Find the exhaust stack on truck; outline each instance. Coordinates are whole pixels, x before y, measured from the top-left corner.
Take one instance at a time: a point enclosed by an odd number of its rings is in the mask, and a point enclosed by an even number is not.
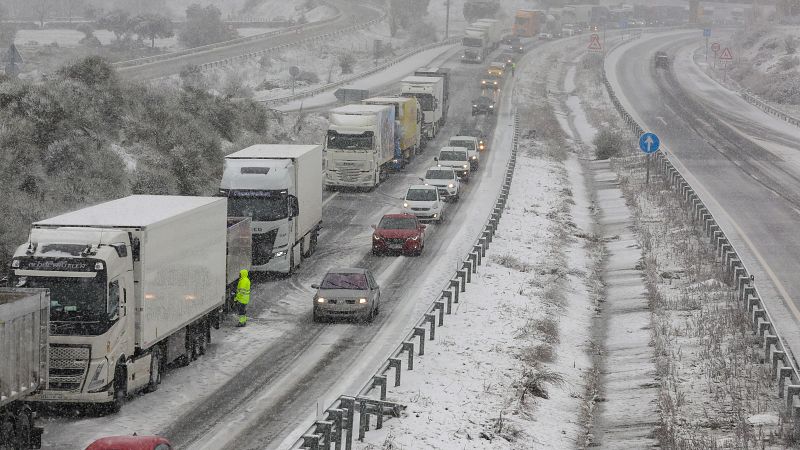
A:
[[[46,289],[20,289],[0,288],[0,426],[11,426],[15,433],[10,433],[0,427],[0,447],[5,448],[27,448],[28,442],[32,448],[41,448],[42,428],[34,426],[35,415],[32,410],[25,402],[31,395],[47,384],[48,372],[48,331],[50,296]]]
[[[315,250],[322,223],[322,147],[318,145],[262,145],[254,145],[226,156],[220,194],[228,198],[228,215],[232,217],[247,217],[251,219],[252,229],[252,271],[291,273],[304,259],[310,257]]]
[[[175,196],[135,195],[92,206],[34,223],[27,243],[17,248],[11,264],[11,283],[19,287],[46,288],[50,290],[50,378],[47,389],[33,395],[32,400],[65,403],[92,403],[105,405],[107,410],[118,411],[129,394],[141,390],[157,390],[165,365],[176,360],[185,364],[203,354],[210,339],[210,327],[218,326],[226,290],[227,207],[224,198]]]

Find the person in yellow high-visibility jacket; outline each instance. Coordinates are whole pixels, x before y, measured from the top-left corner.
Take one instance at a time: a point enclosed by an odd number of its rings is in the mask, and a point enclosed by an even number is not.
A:
[[[240,278],[237,285],[235,300],[237,307],[237,312],[239,315],[239,321],[237,326],[241,327],[245,326],[247,321],[246,308],[250,299],[250,286],[251,284],[249,279],[247,270],[240,270]]]

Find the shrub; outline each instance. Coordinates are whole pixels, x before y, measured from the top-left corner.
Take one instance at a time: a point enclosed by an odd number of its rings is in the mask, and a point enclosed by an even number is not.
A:
[[[513,255],[503,255],[496,258],[496,261],[501,265],[507,268],[519,271],[520,272],[528,272],[531,268],[531,266],[521,261]]]
[[[602,128],[594,138],[593,143],[595,145],[596,155],[597,159],[603,160],[618,156],[621,154],[626,143],[626,142],[621,132],[607,128]]]
[[[315,72],[305,71],[301,71],[295,79],[298,82],[304,82],[309,85],[319,83],[319,76]]]
[[[539,367],[532,369],[527,369],[523,372],[523,376],[521,400],[523,401],[527,393],[545,399],[550,398],[547,389],[547,385],[563,386],[565,381],[562,375],[546,367]]]
[[[356,63],[356,57],[351,53],[344,53],[339,55],[338,59],[338,63],[341,70],[341,74],[349,74],[353,73],[353,67]]]

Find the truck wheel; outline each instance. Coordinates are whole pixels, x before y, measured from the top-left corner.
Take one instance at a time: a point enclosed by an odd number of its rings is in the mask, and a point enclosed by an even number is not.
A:
[[[106,413],[109,414],[120,412],[125,402],[127,395],[126,381],[127,377],[125,368],[118,365],[115,371],[114,392],[114,399],[107,407]]]
[[[19,412],[16,422],[17,422],[16,430],[17,444],[17,448],[24,450],[32,449],[31,434],[32,429],[30,417],[27,412],[24,410]]]
[[[316,250],[318,238],[318,229],[314,229],[311,233],[309,240],[309,245],[307,251],[303,253],[303,258],[308,258],[312,256]]]
[[[4,417],[0,416],[0,449],[5,450],[14,450],[17,446],[17,441],[16,432],[13,419],[13,416],[6,416]]]
[[[160,384],[163,365],[163,353],[160,345],[156,345],[151,352],[150,375],[150,379],[145,391],[149,393],[157,391]]]

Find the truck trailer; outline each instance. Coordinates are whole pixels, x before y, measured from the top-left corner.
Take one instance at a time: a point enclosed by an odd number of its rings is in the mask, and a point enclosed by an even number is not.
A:
[[[47,388],[33,395],[30,399],[43,402],[98,404],[107,412],[118,412],[129,394],[139,391],[156,391],[166,364],[174,362],[184,365],[203,354],[211,337],[211,326],[218,327],[226,294],[226,250],[227,236],[227,203],[225,198],[179,196],[133,195],[33,223],[28,241],[17,249],[11,263],[11,284],[18,287],[45,288],[50,290],[49,382]]]
[[[361,101],[367,105],[386,105],[395,107],[395,142],[394,157],[392,161],[392,167],[396,170],[401,170],[417,154],[422,151],[423,143],[421,134],[423,115],[419,103],[416,99],[397,96],[390,97],[375,97]]]
[[[291,274],[303,259],[311,257],[317,246],[318,238],[322,223],[322,145],[300,145],[261,144],[251,146],[226,156],[219,194],[228,198],[228,217],[249,217],[252,228],[252,271]]]
[[[50,297],[47,289],[24,289],[0,288],[0,448],[20,449],[41,448],[41,437],[43,430],[35,425],[35,414],[26,401],[31,395],[47,384],[48,372],[48,334]]]
[[[325,186],[329,188],[349,187],[371,189],[378,185],[384,177],[395,154],[395,108],[391,105],[364,105],[354,104],[332,109],[329,114],[329,125],[325,142]]]
[[[476,21],[469,26],[472,27],[482,27],[487,30],[488,46],[490,51],[494,50],[498,48],[502,39],[503,32],[501,22],[496,19],[483,18]]]
[[[427,77],[436,77],[441,78],[443,82],[442,89],[442,116],[439,122],[439,126],[442,127],[446,124],[449,108],[449,87],[451,76],[451,68],[435,67],[422,67],[424,68],[419,68],[414,72],[414,76]]]
[[[423,135],[429,140],[433,139],[438,132],[444,119],[444,106],[445,102],[444,91],[444,77],[437,77],[410,76],[401,80],[401,96],[406,97],[415,97],[419,102],[423,112]]]
[[[465,29],[462,41],[462,46],[461,63],[481,63],[485,61],[490,51],[489,46],[489,39],[487,30],[482,27],[474,27],[470,26]]]
[[[530,10],[520,9],[515,14],[514,22],[512,28],[512,33],[517,36],[522,37],[533,37],[538,35],[546,21],[544,12],[540,10]]]

